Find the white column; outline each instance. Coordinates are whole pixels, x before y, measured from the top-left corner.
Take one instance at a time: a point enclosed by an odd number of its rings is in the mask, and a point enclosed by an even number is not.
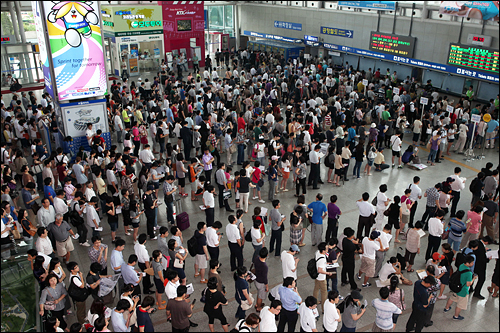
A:
[[[24,26],[23,24],[21,10],[19,1],[14,1],[17,18],[21,40],[23,44],[27,44]],[[28,82],[34,82],[33,79],[33,75],[32,70],[27,68],[31,68],[31,63],[28,54],[20,54],[20,57],[23,64],[26,69],[27,74],[28,78]]]
[[[14,7],[14,1],[10,1],[9,6],[9,10],[11,18],[12,25],[14,30],[14,38],[16,43],[21,41],[20,40],[19,27],[18,28],[17,18],[15,14]]]
[[[235,49],[238,50],[240,46],[240,26],[239,13],[240,7],[238,3],[237,1],[235,5],[233,5],[234,11],[234,16],[233,14],[234,20],[234,29],[236,41],[236,45]]]

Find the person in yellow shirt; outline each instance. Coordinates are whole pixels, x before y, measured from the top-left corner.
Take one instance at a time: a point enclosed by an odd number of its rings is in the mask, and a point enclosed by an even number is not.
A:
[[[376,167],[375,171],[382,171],[385,169],[389,168],[389,164],[385,164],[385,157],[383,154],[383,148],[379,148],[377,152],[377,156],[375,158],[374,163]]]
[[[125,128],[130,128],[130,118],[128,114],[128,108],[124,108],[122,111],[122,117],[125,124]]]

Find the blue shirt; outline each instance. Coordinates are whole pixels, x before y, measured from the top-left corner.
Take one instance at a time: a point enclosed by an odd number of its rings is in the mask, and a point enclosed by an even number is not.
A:
[[[135,268],[127,264],[126,265],[122,265],[121,270],[121,271],[124,281],[125,284],[132,284],[136,286],[139,279],[137,272],[133,269]]]
[[[168,108],[166,113],[167,119],[167,123],[170,124],[174,122],[173,112],[172,112],[171,108]]]
[[[491,119],[489,123],[488,121],[487,133],[491,133],[494,132],[495,129],[499,126],[499,122],[493,119]]]
[[[138,307],[136,311],[137,315],[137,324],[139,328],[143,327],[144,328],[144,332],[154,332],[154,327],[152,321],[148,312],[144,310],[140,307]]]
[[[356,133],[355,129],[351,127],[351,128],[348,129],[348,137],[347,141],[351,141],[351,142],[355,140]]]
[[[180,91],[180,97],[183,102],[185,99],[185,91],[186,90],[182,89]]]
[[[52,198],[53,200],[56,196],[55,190],[50,186],[44,185],[44,194],[45,198],[49,198],[49,195],[53,197]],[[51,204],[53,205],[52,201]]]
[[[288,311],[296,311],[298,307],[298,306],[302,301],[301,297],[294,291],[292,289],[282,286],[280,286],[278,291],[282,305],[283,309],[287,310]]]
[[[314,224],[322,224],[323,222],[323,217],[322,219],[323,214],[327,212],[327,208],[325,204],[320,201],[316,201],[308,205],[308,208],[313,210],[313,213],[312,220]]]
[[[31,201],[32,200],[32,196],[31,193],[23,188],[21,191],[21,193],[26,209],[31,209],[33,203],[28,204],[27,202]]]

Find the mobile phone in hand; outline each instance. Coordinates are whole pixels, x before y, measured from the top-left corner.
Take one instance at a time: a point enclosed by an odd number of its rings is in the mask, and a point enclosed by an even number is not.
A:
[[[192,302],[193,307],[194,306],[197,300],[195,298]]]

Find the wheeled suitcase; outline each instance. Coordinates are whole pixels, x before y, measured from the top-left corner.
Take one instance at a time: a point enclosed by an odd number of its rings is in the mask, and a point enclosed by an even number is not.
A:
[[[176,222],[177,228],[178,226],[180,230],[183,231],[190,227],[189,216],[187,212],[182,212],[176,216]]]

